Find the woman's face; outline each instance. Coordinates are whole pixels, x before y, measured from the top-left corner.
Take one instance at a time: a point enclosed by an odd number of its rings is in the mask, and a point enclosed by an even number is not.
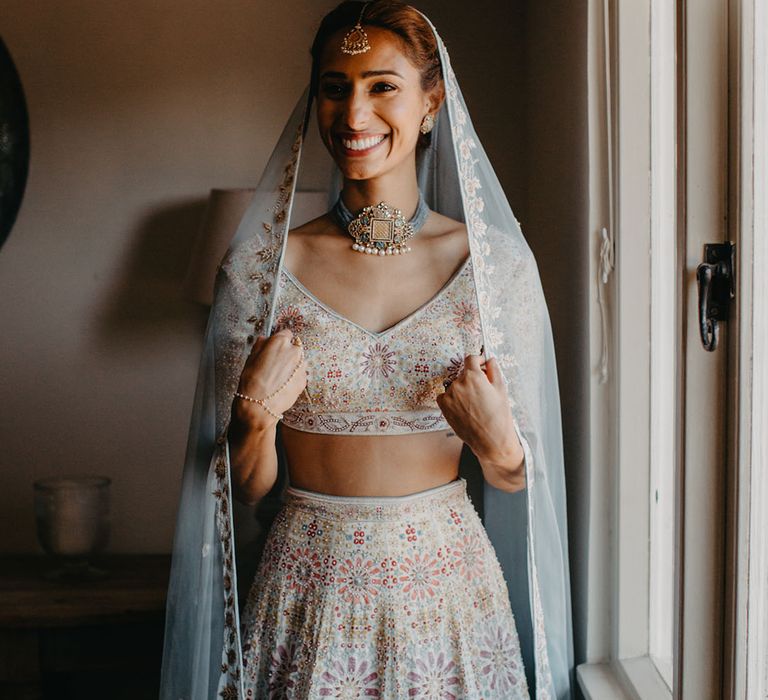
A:
[[[438,106],[434,97],[422,91],[420,73],[402,52],[401,39],[389,31],[376,27],[364,27],[371,47],[366,53],[351,55],[343,53],[340,48],[346,30],[338,32],[327,41],[321,57],[318,74],[317,117],[321,138],[346,179],[370,179],[415,162],[415,150],[423,117]]]

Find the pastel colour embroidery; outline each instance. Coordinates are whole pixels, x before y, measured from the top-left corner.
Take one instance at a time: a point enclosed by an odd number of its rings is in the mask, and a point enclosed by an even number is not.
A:
[[[529,696],[517,630],[501,568],[491,543],[466,492],[464,479],[409,496],[382,498],[329,496],[288,488],[285,503],[273,524],[244,609],[242,625],[245,700],[347,698],[450,700],[528,700]]]
[[[287,327],[302,338],[305,350],[305,364],[308,372],[307,389],[284,415],[284,425],[309,432],[348,434],[400,434],[425,431],[451,430],[435,401],[445,379],[454,379],[462,369],[465,355],[478,353],[481,345],[480,321],[474,292],[471,257],[467,257],[461,267],[429,301],[384,332],[372,332],[345,318],[319,300],[284,268],[279,278],[274,331]]]

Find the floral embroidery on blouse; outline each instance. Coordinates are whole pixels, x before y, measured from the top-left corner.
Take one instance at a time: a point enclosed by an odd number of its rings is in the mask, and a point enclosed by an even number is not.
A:
[[[482,344],[479,314],[474,289],[471,258],[467,257],[461,267],[429,301],[388,329],[377,333],[366,329],[340,315],[317,298],[286,270],[279,276],[274,331],[288,327],[304,341],[307,389],[284,415],[283,424],[309,432],[338,433],[398,434],[425,431],[451,430],[436,402],[436,397],[443,389],[443,381],[455,379],[463,367],[465,355],[478,353]]]
[[[480,329],[479,324],[479,316],[476,304],[462,300],[454,304],[453,312],[456,324],[459,328],[463,328],[467,330],[479,333]]]
[[[395,353],[389,349],[389,345],[383,345],[378,342],[368,348],[368,352],[363,352],[364,361],[362,364],[362,370],[364,374],[371,378],[375,377],[379,374],[386,378],[394,371],[396,363],[394,359]]]
[[[275,326],[276,330],[287,328],[291,330],[295,334],[300,333],[304,327],[304,319],[299,309],[291,304],[280,310],[275,322]]]

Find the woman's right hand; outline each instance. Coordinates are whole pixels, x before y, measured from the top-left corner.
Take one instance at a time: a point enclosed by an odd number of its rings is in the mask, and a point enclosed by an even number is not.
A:
[[[293,405],[306,386],[307,380],[303,357],[303,346],[292,343],[293,335],[291,329],[285,328],[276,332],[268,338],[259,335],[254,343],[241,375],[237,392],[247,396],[264,399],[274,393],[280,387],[285,384],[275,395],[265,401],[270,410],[276,414],[282,414]],[[275,425],[279,420],[259,404],[235,397],[236,416],[253,428],[267,428]]]

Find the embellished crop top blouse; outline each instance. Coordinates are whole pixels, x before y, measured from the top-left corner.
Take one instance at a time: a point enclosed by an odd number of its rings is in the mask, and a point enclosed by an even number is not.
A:
[[[370,331],[344,317],[315,297],[294,275],[284,268],[279,276],[273,333],[287,326],[304,344],[307,387],[291,408],[284,412],[283,425],[308,432],[342,434],[403,434],[451,429],[435,400],[445,380],[453,380],[462,369],[464,356],[481,352],[481,331],[473,281],[471,257],[467,256],[462,265],[432,298],[393,326],[381,332]]]

